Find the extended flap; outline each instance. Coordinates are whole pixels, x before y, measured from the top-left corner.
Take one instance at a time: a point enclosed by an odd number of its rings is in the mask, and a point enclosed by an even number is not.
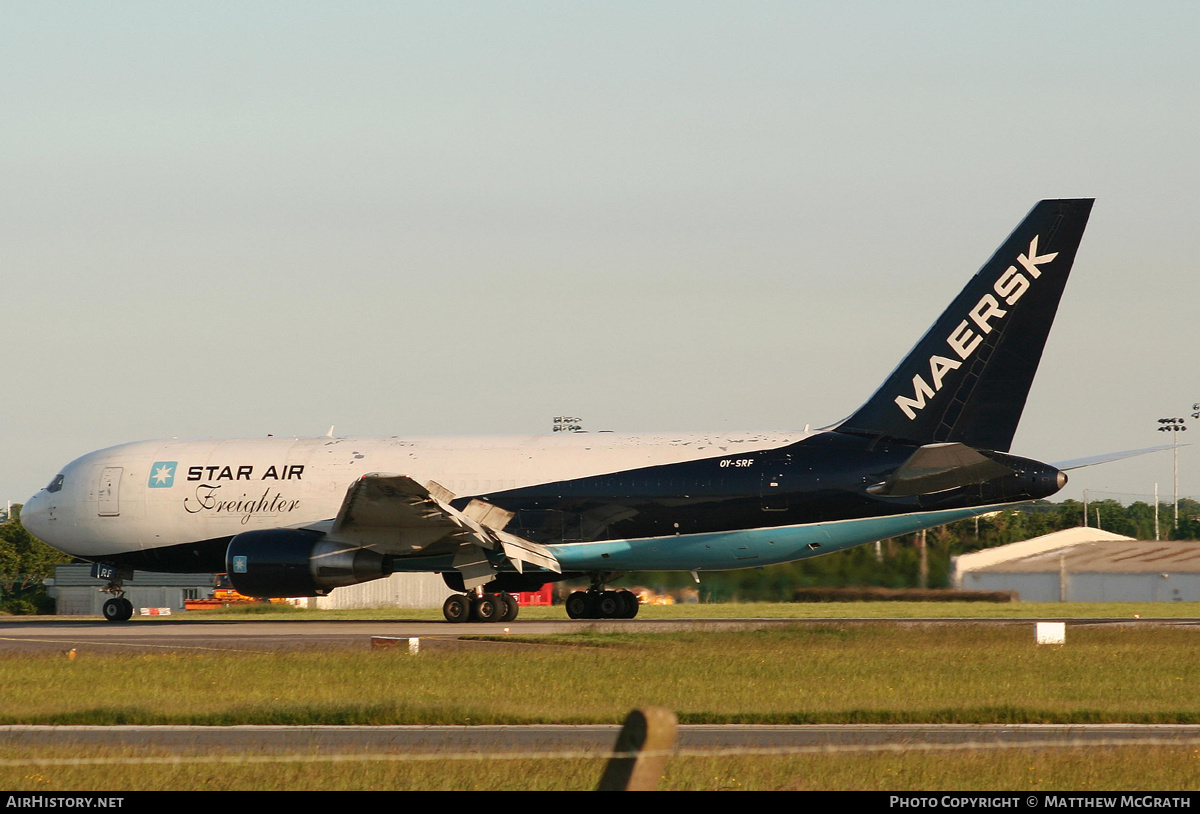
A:
[[[562,570],[555,556],[548,548],[503,531],[515,514],[479,499],[472,500],[462,512],[449,505],[455,495],[435,482],[423,485],[406,475],[373,473],[362,476],[349,489],[336,519],[328,531],[329,540],[369,547],[396,556],[443,554],[454,553],[454,566],[469,583],[483,584],[494,577],[494,570],[483,551],[500,548],[516,570],[523,573],[523,564],[534,565],[557,573]]]

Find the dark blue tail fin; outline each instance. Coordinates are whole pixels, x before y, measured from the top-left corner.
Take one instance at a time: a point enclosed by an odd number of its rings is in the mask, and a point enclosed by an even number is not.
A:
[[[888,437],[918,444],[958,442],[977,448],[1005,451],[1009,449],[1093,203],[1093,199],[1045,200],[1036,205],[874,395],[859,410],[834,429],[840,432]]]

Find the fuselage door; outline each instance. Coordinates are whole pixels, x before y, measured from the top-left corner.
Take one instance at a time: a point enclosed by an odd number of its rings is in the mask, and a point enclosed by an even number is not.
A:
[[[122,471],[122,467],[105,467],[100,476],[97,492],[98,516],[119,516],[119,488]]]

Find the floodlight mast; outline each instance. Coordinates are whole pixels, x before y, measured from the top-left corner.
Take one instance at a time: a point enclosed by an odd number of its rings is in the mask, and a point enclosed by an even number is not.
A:
[[[1174,528],[1178,529],[1178,433],[1187,430],[1185,419],[1181,417],[1158,418],[1159,425],[1158,431],[1171,432],[1173,441],[1173,454],[1174,460],[1173,465],[1174,495],[1173,524]],[[1192,408],[1198,411],[1193,413],[1193,417],[1200,417],[1200,403],[1195,403]]]
[[[552,432],[584,432],[582,427],[581,418],[577,417],[561,416],[557,416],[553,418]]]

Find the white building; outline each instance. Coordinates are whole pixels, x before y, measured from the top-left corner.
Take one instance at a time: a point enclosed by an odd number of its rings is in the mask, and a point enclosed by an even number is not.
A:
[[[141,571],[134,571],[134,579],[125,581],[126,596],[133,604],[136,615],[143,607],[170,608],[172,612],[183,611],[185,600],[205,597],[211,592],[214,578],[212,574],[171,574]],[[46,581],[49,596],[56,600],[56,614],[61,615],[78,615],[101,616],[103,603],[113,597],[100,591],[107,581],[91,577],[90,563],[55,565],[55,577]]]
[[[453,592],[447,587],[440,574],[424,573],[394,573],[390,577],[335,589],[328,596],[307,598],[305,606],[327,609],[376,608],[386,607],[405,608],[441,608],[446,598]]]
[[[967,590],[1016,591],[1021,601],[1038,602],[1111,602],[1200,601],[1200,541],[1142,541],[1097,529],[1081,527],[1057,532],[1029,540],[962,555],[952,560],[952,579],[954,587]]]
[[[441,608],[444,601],[452,592],[438,574],[415,574],[397,573],[387,578],[336,589],[329,596],[304,598],[296,603],[302,606],[331,609],[395,607],[400,608]],[[183,612],[186,600],[207,598],[211,595],[215,574],[181,574],[135,571],[133,579],[125,582],[126,597],[133,603],[136,612],[143,607],[170,608],[172,612]],[[106,581],[90,577],[91,564],[56,565],[54,578],[46,581],[49,595],[56,600],[56,614],[101,616],[103,603],[112,597],[100,591]]]

